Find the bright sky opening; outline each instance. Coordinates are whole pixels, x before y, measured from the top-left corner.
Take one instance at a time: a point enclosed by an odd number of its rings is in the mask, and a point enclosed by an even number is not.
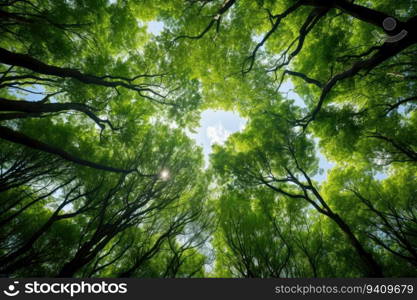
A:
[[[231,134],[244,129],[246,122],[244,118],[240,117],[238,113],[229,111],[219,110],[209,110],[202,111],[199,129],[198,127],[195,133],[189,133],[189,136],[195,140],[197,144],[203,148],[204,157],[207,166],[209,155],[212,151],[212,146],[215,144],[224,144],[227,139]]]

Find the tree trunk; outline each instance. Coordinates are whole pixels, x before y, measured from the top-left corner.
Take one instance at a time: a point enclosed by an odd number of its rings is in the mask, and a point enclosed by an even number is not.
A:
[[[353,233],[350,228],[339,215],[334,213],[330,213],[329,216],[338,226],[345,234],[366,268],[367,273],[366,276],[369,277],[384,277],[381,266],[379,264],[373,257],[370,253],[366,251],[362,245]]]

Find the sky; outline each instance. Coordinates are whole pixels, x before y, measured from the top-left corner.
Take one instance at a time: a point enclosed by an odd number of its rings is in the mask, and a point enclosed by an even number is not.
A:
[[[148,28],[147,29],[148,32],[153,34],[155,35],[159,35],[161,31],[162,31],[164,26],[163,22],[155,21],[151,21],[147,23]]]
[[[195,140],[197,144],[202,147],[206,165],[208,167],[209,155],[212,151],[212,146],[215,144],[223,144],[232,133],[243,130],[247,121],[236,112],[220,110],[209,110],[202,111],[199,129],[198,127],[195,133],[189,133],[189,136]],[[292,85],[291,81],[287,81],[282,86],[280,92],[286,94],[288,98],[295,100],[295,104],[304,107],[304,103],[300,97],[293,91],[294,86]],[[314,176],[314,180],[323,181],[326,177],[326,173],[333,165],[331,162],[327,161],[325,157],[319,152],[317,147],[320,168],[323,169],[323,173]],[[148,28],[148,32],[154,35],[159,35],[165,25],[161,22],[157,21],[152,21],[147,23]],[[31,95],[29,101],[37,101],[39,96],[40,95]]]
[[[223,144],[232,133],[243,130],[246,123],[246,120],[240,117],[238,113],[229,111],[219,110],[207,110],[202,112],[200,123],[200,126],[195,133],[190,133],[189,136],[194,139],[199,146],[202,146],[207,167],[208,163],[209,155],[212,151],[212,146],[215,144]],[[294,87],[290,81],[286,81],[281,87],[280,92],[286,94],[287,98],[295,100],[295,104],[301,107],[305,107],[305,105],[301,98],[293,91]],[[314,179],[321,181],[325,180],[327,172],[333,165],[320,152],[317,145],[317,152],[319,160],[319,165],[323,172],[315,176]],[[153,21],[147,23],[148,27],[148,32],[158,36],[163,29],[163,22]]]
[[[246,120],[234,112],[221,110],[206,110],[201,113],[200,127],[196,129],[196,133],[189,133],[188,135],[196,141],[197,145],[202,147],[207,167],[209,155],[211,153],[213,144],[223,144],[231,134],[244,129],[246,122]]]
[[[228,137],[235,132],[243,130],[247,121],[236,112],[220,110],[213,110],[209,109],[202,112],[199,129],[198,127],[195,133],[189,133],[189,136],[195,140],[197,144],[202,147],[206,164],[207,167],[208,165],[209,156],[212,151],[212,146],[215,144],[224,144]],[[295,100],[295,104],[301,107],[305,107],[304,103],[300,97],[293,91],[294,87],[290,81],[286,81],[281,87],[280,92],[285,93],[287,98]],[[319,167],[324,171],[320,174],[318,174],[313,177],[315,180],[322,181],[326,179],[327,172],[334,164],[328,161],[320,152],[317,145],[317,153],[319,160]],[[158,36],[162,30],[164,26],[163,22],[156,21],[152,21],[147,23],[149,33]],[[380,173],[375,177],[378,179],[382,179],[386,177],[385,174]],[[29,101],[35,101],[39,99],[32,99]],[[33,94],[32,98],[37,98]]]
[[[200,126],[196,129],[196,133],[189,133],[188,135],[196,141],[197,145],[202,146],[206,164],[208,167],[209,156],[212,151],[212,146],[215,144],[224,144],[228,137],[232,134],[238,131],[242,131],[245,127],[247,121],[236,112],[220,110],[210,110],[212,109],[203,111],[201,115]],[[322,181],[325,180],[327,174],[327,170],[331,169],[334,164],[328,161],[320,152],[317,145],[317,153],[319,160],[319,167],[324,171],[320,174],[316,174],[313,178],[318,181]],[[294,99],[297,105],[304,106],[304,103],[298,95],[292,91],[293,87],[290,81],[282,85],[280,92],[287,94],[290,99]]]

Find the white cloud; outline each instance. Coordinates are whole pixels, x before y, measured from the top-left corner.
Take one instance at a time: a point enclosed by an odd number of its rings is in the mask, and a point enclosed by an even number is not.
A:
[[[215,127],[211,126],[207,127],[207,128],[206,132],[211,145],[216,144],[220,144],[220,145],[224,144],[224,143],[230,135],[231,133],[224,128],[222,124],[217,124]]]
[[[151,21],[146,24],[148,25],[147,30],[148,32],[153,34],[157,36],[160,35],[160,34],[164,28],[164,23],[159,21]]]

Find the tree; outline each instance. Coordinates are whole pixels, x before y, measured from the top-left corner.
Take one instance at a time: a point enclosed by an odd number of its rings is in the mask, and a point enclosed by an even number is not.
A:
[[[291,76],[297,84],[297,91],[307,91],[317,99],[307,104],[311,107],[309,114],[294,121],[295,125],[306,127],[317,118],[325,102],[330,103],[333,99],[331,91],[337,86],[362,72],[368,74],[376,68],[385,68],[391,61],[400,60],[415,52],[413,47],[417,42],[415,29],[415,4],[408,1],[395,2],[395,8],[406,12],[401,21],[391,13],[393,3],[383,5],[372,0],[367,6],[344,0],[324,1],[301,0],[280,2],[268,1],[200,1],[192,1],[192,6],[180,21],[169,20],[177,25],[187,22],[201,23],[205,22],[201,16],[208,15],[211,19],[206,27],[196,34],[178,34],[174,41],[184,45],[178,45],[179,52],[184,48],[197,48],[196,53],[215,51],[210,57],[215,57],[220,60],[215,65],[225,67],[213,68],[209,74],[202,71],[199,75],[210,80],[229,79],[232,83],[234,75],[245,74],[256,70],[272,74],[269,81],[276,81],[279,88],[287,75]],[[370,46],[368,42],[377,29],[389,36]],[[355,36],[354,42],[359,45],[352,49],[349,35]],[[216,43],[203,45],[203,39],[212,38]],[[183,26],[178,26],[176,32],[184,30]],[[231,52],[229,45],[234,45]],[[352,52],[346,54],[346,49]]]
[[[352,167],[344,169],[336,169],[332,170],[329,181],[324,188],[324,193],[333,199],[333,203],[341,210],[349,211],[344,207],[352,206],[356,207],[356,213],[347,215],[350,221],[360,225],[360,232],[370,242],[375,244],[374,248],[379,252],[386,251],[388,255],[381,255],[391,267],[391,277],[396,271],[407,275],[412,274],[415,267],[415,211],[413,202],[415,201],[415,190],[406,184],[414,182],[416,178],[413,171],[407,168],[397,169],[394,175],[381,181],[376,180],[365,171]],[[399,267],[394,260],[402,260]],[[400,272],[395,268],[403,268]]]
[[[294,203],[278,198],[272,191],[257,188],[241,193],[231,190],[222,195],[219,216],[221,229],[216,236],[216,248],[218,252],[217,267],[218,276],[271,278],[288,277],[319,277],[321,267],[320,262],[324,262],[323,242],[319,228],[314,226],[312,222],[302,215],[306,210],[304,203]]]
[[[95,162],[66,150],[64,146],[27,135],[21,127],[28,123],[37,128],[42,128],[38,118],[51,118],[53,122],[62,122],[70,127],[73,122],[82,127],[91,127],[88,120],[93,121],[100,130],[100,138],[107,127],[116,132],[122,130],[139,117],[146,119],[149,112],[164,106],[172,107],[171,113],[177,111],[183,113],[198,104],[198,99],[194,94],[196,85],[192,82],[186,85],[192,89],[180,89],[186,82],[163,70],[165,63],[163,58],[158,58],[158,47],[153,43],[146,43],[149,39],[144,26],[137,31],[133,25],[150,17],[136,14],[142,6],[131,3],[116,3],[109,6],[105,1],[98,0],[85,3],[70,4],[64,1],[53,2],[7,1],[1,6],[2,28],[0,33],[3,37],[0,52],[1,73],[0,86],[2,90],[0,97],[1,122],[7,126],[0,126],[0,138],[38,150],[54,154],[74,163],[97,169],[120,173],[129,173],[137,170],[124,169]],[[128,117],[123,116],[125,110],[133,102],[137,103],[137,109]],[[78,114],[71,120],[62,114]],[[106,115],[118,120],[116,126]],[[80,137],[74,136],[73,142],[79,143]],[[45,95],[40,100],[36,99],[37,95]],[[136,53],[128,50],[136,47]],[[187,94],[187,100],[181,100]]]
[[[413,277],[417,276],[416,210],[417,115],[416,111],[417,1],[273,0],[72,1],[4,0],[0,6],[0,273],[10,276],[109,277],[350,277],[370,276]],[[234,110],[247,120],[245,127],[229,136],[225,144],[216,145],[208,162],[189,134],[197,129],[200,112],[206,109]]]
[[[353,231],[353,227],[344,221],[343,217],[334,211],[323,196],[311,177],[317,170],[317,161],[314,156],[314,144],[303,135],[290,128],[285,128],[287,121],[277,120],[273,123],[263,118],[261,119],[252,119],[245,132],[237,136],[225,149],[219,150],[213,158],[215,166],[223,173],[232,173],[235,178],[236,184],[241,188],[245,186],[264,186],[285,197],[298,201],[305,201],[315,210],[331,219],[335,224],[345,235],[349,244],[354,248],[358,256],[362,260],[365,274],[369,276],[383,276],[382,268],[369,251],[362,244]],[[288,111],[294,110],[289,107]]]
[[[209,207],[205,202],[207,188],[200,170],[202,159],[199,151],[191,155],[193,146],[189,139],[178,130],[171,130],[161,125],[156,125],[145,132],[136,132],[137,138],[142,139],[141,148],[136,149],[136,169],[148,174],[124,174],[116,176],[103,171],[100,175],[95,172],[81,173],[79,168],[67,169],[65,161],[56,161],[60,169],[45,169],[45,159],[42,155],[26,156],[15,155],[7,158],[9,166],[18,166],[5,171],[6,175],[27,168],[26,163],[32,168],[33,176],[27,180],[18,182],[2,193],[11,200],[1,203],[8,209],[2,210],[5,235],[1,237],[4,249],[0,258],[1,272],[8,274],[28,274],[22,268],[33,263],[35,270],[44,268],[49,264],[48,274],[69,277],[84,273],[92,276],[97,273],[102,274],[108,268],[113,269],[109,276],[115,276],[121,272],[111,265],[121,258],[118,251],[125,253],[131,251],[134,259],[141,262],[129,267],[132,271],[122,271],[132,276],[134,271],[161,251],[162,247],[169,239],[172,246],[178,235],[188,233],[181,240],[198,255],[199,245],[205,242],[211,226],[208,220],[210,216]],[[44,243],[52,243],[54,229],[65,223],[72,227],[76,239],[68,248],[68,253],[50,267],[49,261],[54,255],[54,249],[44,251]],[[22,226],[26,226],[37,209],[43,211],[42,217],[22,234]],[[140,252],[133,252],[135,241],[142,247]],[[40,183],[40,189],[32,190],[36,180]],[[21,149],[29,154],[32,150]],[[48,175],[53,177],[45,177],[42,171]],[[15,195],[22,197],[16,201]],[[123,266],[129,266],[126,260]],[[160,175],[165,171],[168,175]],[[12,149],[17,146],[9,145]],[[132,149],[125,149],[128,153]],[[175,248],[172,253],[177,253]]]

